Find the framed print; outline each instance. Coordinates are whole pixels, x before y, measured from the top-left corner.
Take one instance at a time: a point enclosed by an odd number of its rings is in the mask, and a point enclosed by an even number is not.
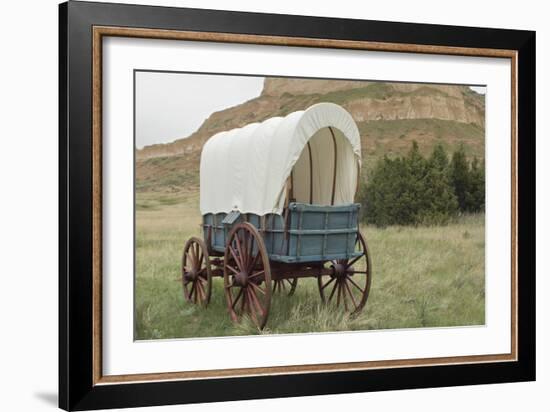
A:
[[[535,380],[535,261],[534,256],[535,32],[523,31],[81,2],[60,4],[60,408],[78,410]]]

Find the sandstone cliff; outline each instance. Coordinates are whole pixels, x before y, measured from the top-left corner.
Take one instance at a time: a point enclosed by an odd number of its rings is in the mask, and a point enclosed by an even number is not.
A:
[[[275,116],[285,115],[296,110],[302,110],[313,104],[320,102],[334,102],[346,108],[358,123],[385,120],[433,119],[469,124],[484,128],[484,98],[464,86],[394,83],[274,78],[266,78],[261,96],[244,103],[212,114],[195,133],[171,143],[149,146],[137,151],[137,159],[144,159],[153,157],[177,155],[199,151],[207,139],[216,133]]]
[[[332,102],[340,105],[350,112],[358,125],[361,135],[364,158],[394,153],[402,153],[410,148],[411,141],[415,139],[426,153],[438,142],[451,149],[460,143],[466,143],[469,153],[483,157],[484,150],[485,106],[484,96],[474,92],[466,86],[355,81],[325,80],[278,78],[266,78],[260,96],[236,106],[214,113],[191,135],[167,144],[152,145],[136,151],[137,167],[136,181],[139,189],[153,188],[162,182],[176,185],[185,173],[185,179],[198,183],[197,175],[201,149],[205,142],[216,133],[245,125],[252,122],[258,122],[274,116],[283,116],[291,112],[304,109],[318,102]]]

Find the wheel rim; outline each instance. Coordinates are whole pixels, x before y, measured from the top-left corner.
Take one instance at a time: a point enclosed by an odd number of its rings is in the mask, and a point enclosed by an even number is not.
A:
[[[232,321],[237,322],[246,314],[260,330],[264,327],[268,318],[271,300],[271,276],[269,260],[263,240],[255,227],[248,223],[243,223],[234,227],[228,236],[229,240],[225,250],[224,261],[224,286],[229,311]]]
[[[209,255],[206,246],[202,240],[198,238],[191,238],[185,244],[182,257],[182,275],[183,291],[185,299],[190,302],[195,304],[208,305],[211,295],[211,269]]]
[[[362,234],[358,232],[355,247],[356,252],[361,252],[361,255],[351,259],[343,259],[327,262],[328,266],[333,270],[333,274],[329,276],[318,276],[318,284],[321,300],[326,304],[335,304],[338,308],[343,308],[346,312],[350,312],[352,316],[358,314],[364,307],[367,301],[370,290],[372,275],[372,266],[367,244]]]
[[[298,278],[292,278],[288,279],[284,279],[278,280],[273,281],[273,294],[276,295],[276,294],[281,295],[292,296],[295,292],[298,281]]]

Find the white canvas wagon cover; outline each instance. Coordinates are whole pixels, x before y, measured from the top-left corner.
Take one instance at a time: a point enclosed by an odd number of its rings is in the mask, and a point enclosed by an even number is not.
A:
[[[361,162],[360,134],[352,116],[340,106],[330,103],[319,103],[303,111],[296,111],[284,117],[274,117],[259,123],[253,123],[240,128],[218,133],[209,139],[202,149],[200,165],[200,209],[202,214],[237,211],[261,215],[272,213],[281,214],[287,196],[299,202],[326,205],[353,204]]]

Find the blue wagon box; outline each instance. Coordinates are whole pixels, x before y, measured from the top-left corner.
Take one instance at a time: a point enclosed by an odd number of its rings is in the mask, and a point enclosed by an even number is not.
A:
[[[225,220],[228,214],[224,213],[214,214],[207,214],[203,216],[203,235],[213,250],[223,253],[227,242],[228,235],[233,226],[245,222],[249,222],[257,228],[263,235],[265,246],[271,260],[290,263],[301,262],[312,262],[341,259],[349,259],[357,256],[355,245],[358,228],[358,217],[360,204],[356,203],[348,205],[328,206],[313,205],[293,202],[288,205],[288,230],[285,230],[285,216],[273,214],[265,216],[265,226],[262,228],[262,217],[254,214],[244,214],[236,213],[236,218],[229,221]]]

